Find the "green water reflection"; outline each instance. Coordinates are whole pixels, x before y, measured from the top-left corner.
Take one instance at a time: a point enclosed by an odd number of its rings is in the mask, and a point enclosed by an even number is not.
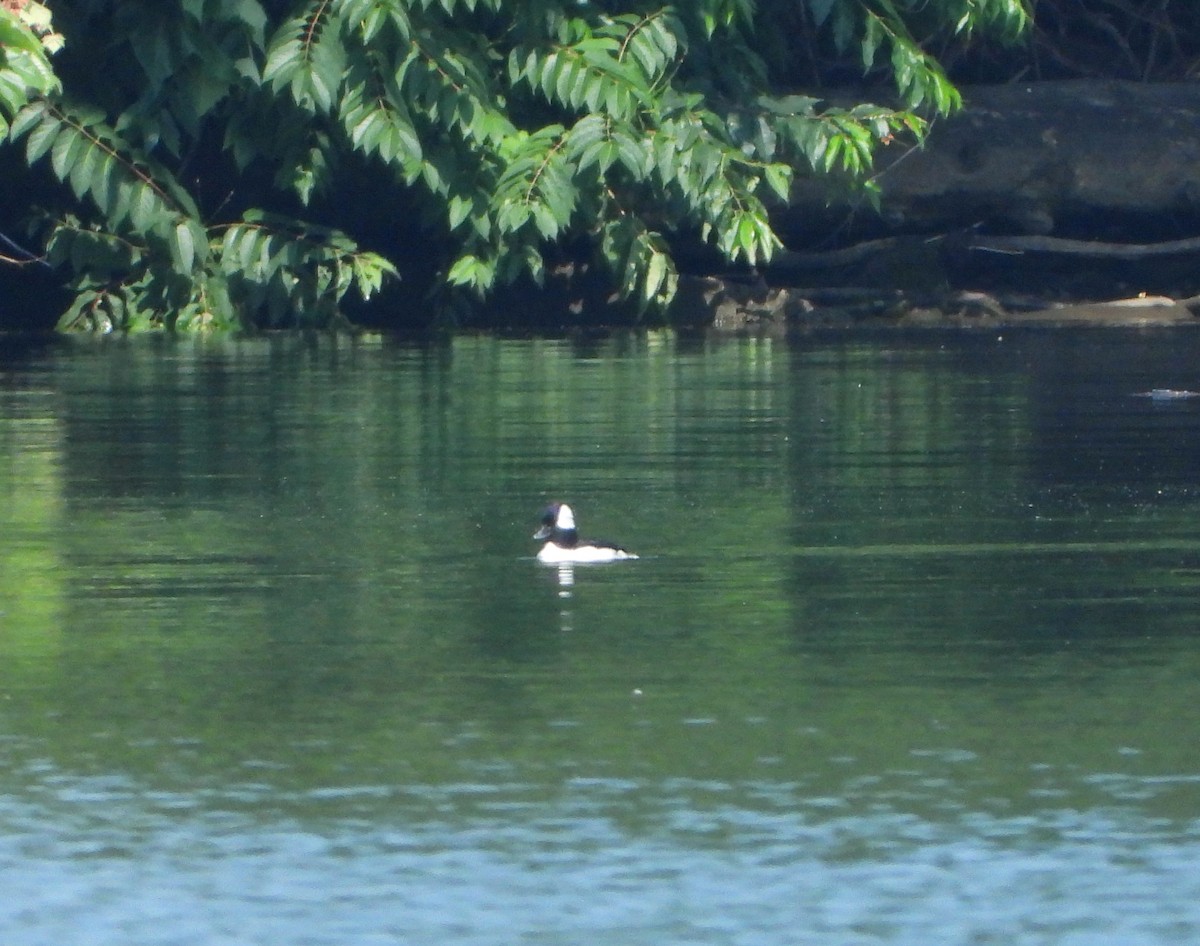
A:
[[[378,342],[72,343],[8,358],[0,371],[0,793],[69,820],[73,797],[47,789],[65,780],[121,779],[120,801],[165,792],[189,810],[239,810],[249,819],[389,825],[397,815],[460,827],[479,815],[473,805],[423,807],[402,794],[490,786],[520,808],[595,793],[604,814],[637,836],[703,810],[804,811],[814,824],[852,817],[884,844],[903,815],[964,841],[997,831],[1019,844],[1044,843],[1064,815],[1125,823],[1194,846],[1200,810],[1200,537],[1196,529],[1200,407],[1131,397],[1149,387],[1186,387],[1197,344],[1187,335],[1056,335],[716,341],[649,333],[582,342],[462,337],[433,349]],[[643,555],[638,561],[559,574],[532,561],[534,514],[547,498],[571,498],[586,530],[617,538]],[[761,843],[727,824],[694,833],[701,849]],[[588,849],[587,818],[553,842]],[[871,864],[874,847],[865,842],[836,856]],[[1184,910],[1177,923],[1200,932],[1200,912]]]

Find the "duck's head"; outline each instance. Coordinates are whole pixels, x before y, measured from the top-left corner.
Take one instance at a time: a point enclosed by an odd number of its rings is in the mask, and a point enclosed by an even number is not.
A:
[[[547,506],[543,511],[541,518],[541,526],[533,536],[535,540],[549,540],[560,546],[570,547],[578,541],[578,533],[573,511],[567,504],[556,502]]]

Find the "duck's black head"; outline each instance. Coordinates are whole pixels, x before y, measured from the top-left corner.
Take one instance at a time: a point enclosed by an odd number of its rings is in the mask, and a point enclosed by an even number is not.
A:
[[[533,536],[534,540],[548,540],[559,546],[567,548],[574,547],[578,541],[578,533],[573,512],[567,504],[555,502],[547,506],[543,511],[541,518],[541,526]]]

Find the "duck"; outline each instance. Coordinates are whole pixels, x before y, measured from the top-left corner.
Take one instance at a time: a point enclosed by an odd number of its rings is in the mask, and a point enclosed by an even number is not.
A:
[[[566,503],[554,502],[544,509],[541,518],[542,525],[532,537],[536,540],[547,540],[537,555],[538,561],[548,564],[583,563],[599,563],[638,558],[638,556],[611,542],[580,539],[573,510]]]

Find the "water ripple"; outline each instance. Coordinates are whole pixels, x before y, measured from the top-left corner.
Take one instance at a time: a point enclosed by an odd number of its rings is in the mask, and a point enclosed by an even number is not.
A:
[[[376,817],[304,820],[220,809],[212,799],[191,808],[172,796],[141,797],[121,784],[60,787],[53,808],[34,802],[0,802],[0,879],[7,893],[0,905],[0,939],[8,946],[87,941],[98,946],[173,946],[177,944],[329,944],[387,942],[434,946],[515,943],[709,944],[1002,942],[1019,946],[1102,939],[1136,945],[1188,940],[1200,933],[1200,821],[1184,827],[1071,809],[1010,818],[976,812],[942,824],[897,809],[845,816],[818,806],[798,807],[791,789],[766,783],[744,786],[680,782],[665,786],[575,778],[552,803],[521,785],[501,786],[483,808],[458,803],[479,796],[478,785],[418,792],[374,786],[313,792],[310,801],[369,799]]]

